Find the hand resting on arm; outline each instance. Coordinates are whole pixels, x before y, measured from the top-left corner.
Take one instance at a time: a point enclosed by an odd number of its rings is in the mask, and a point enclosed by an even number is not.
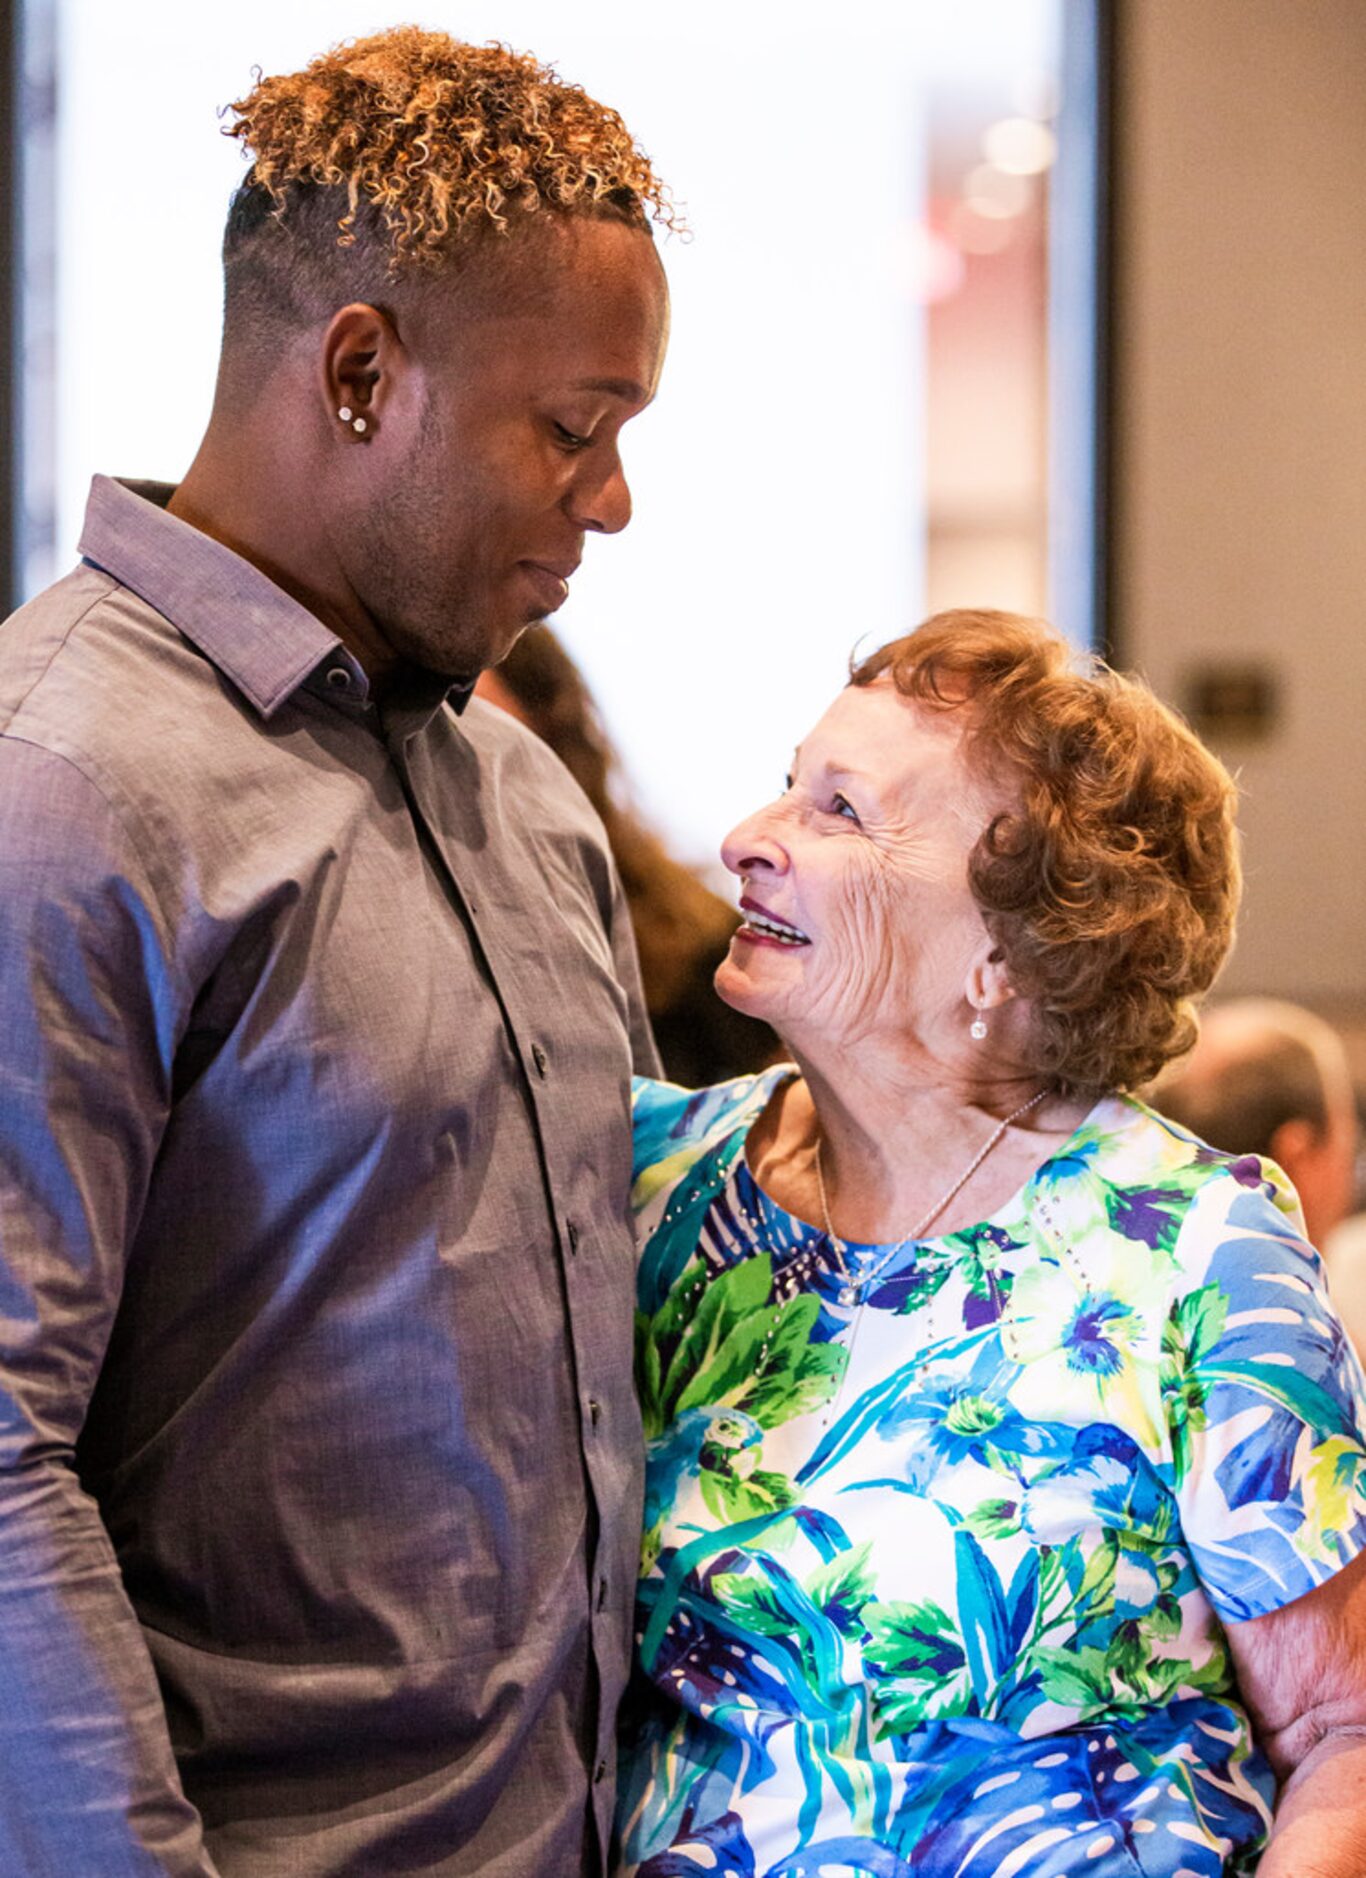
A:
[[[1258,1867],[1259,1878],[1360,1878],[1366,1871],[1366,1554],[1362,1554],[1324,1585],[1265,1616],[1226,1626],[1230,1647],[1256,1738],[1270,1760],[1280,1783],[1272,1837]]]

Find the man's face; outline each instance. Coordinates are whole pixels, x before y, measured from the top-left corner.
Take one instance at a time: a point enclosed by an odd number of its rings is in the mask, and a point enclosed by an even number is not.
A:
[[[363,451],[365,484],[359,504],[347,504],[350,540],[336,543],[354,590],[388,649],[400,659],[455,676],[469,676],[501,659],[523,628],[561,606],[588,534],[617,532],[630,520],[631,504],[619,454],[619,431],[654,397],[667,341],[668,303],[664,276],[649,235],[615,221],[578,220],[514,233],[491,286],[432,309],[405,334],[409,366]]]

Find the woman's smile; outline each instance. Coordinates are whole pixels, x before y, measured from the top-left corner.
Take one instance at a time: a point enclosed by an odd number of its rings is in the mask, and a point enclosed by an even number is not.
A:
[[[747,943],[773,945],[788,949],[807,946],[811,943],[809,936],[793,925],[764,908],[747,896],[742,896],[739,905],[746,918],[732,937]]]
[[[740,822],[723,844],[722,859],[740,883],[742,920],[715,984],[724,1000],[777,1026],[789,1049],[809,1049],[819,1039],[843,1052],[853,1036],[902,1038],[913,1023],[937,1058],[964,1030],[964,987],[974,959],[991,948],[968,882],[968,855],[992,812],[987,793],[965,765],[961,722],[925,711],[887,680],[843,691],[799,747],[781,795]],[[812,951],[799,971],[777,966],[768,953]]]

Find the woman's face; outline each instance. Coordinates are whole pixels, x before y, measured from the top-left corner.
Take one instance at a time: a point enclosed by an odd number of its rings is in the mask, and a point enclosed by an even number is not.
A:
[[[740,908],[746,915],[715,978],[726,1002],[770,1023],[799,1050],[807,1040],[849,1044],[870,1038],[915,1043],[937,1056],[963,1052],[972,1011],[968,995],[971,974],[994,950],[967,882],[968,858],[989,819],[1008,799],[991,793],[965,766],[958,714],[929,712],[885,680],[843,691],[799,748],[785,793],[734,828],[722,847],[723,860],[741,882]]]

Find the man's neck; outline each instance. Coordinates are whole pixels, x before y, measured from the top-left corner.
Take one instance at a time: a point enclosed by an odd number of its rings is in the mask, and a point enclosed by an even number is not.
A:
[[[398,662],[340,571],[325,532],[311,519],[317,512],[316,495],[307,476],[275,460],[268,445],[260,448],[249,430],[226,433],[216,420],[168,505],[169,512],[240,555],[334,632],[358,661],[376,691],[384,688]]]

